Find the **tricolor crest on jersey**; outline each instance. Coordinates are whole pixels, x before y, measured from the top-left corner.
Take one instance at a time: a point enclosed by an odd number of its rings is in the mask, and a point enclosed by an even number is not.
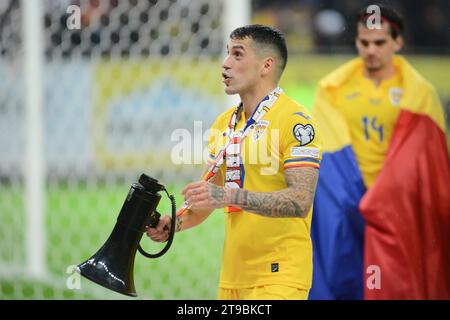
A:
[[[403,90],[400,88],[397,87],[393,87],[389,89],[389,98],[391,103],[395,106],[399,106],[400,104],[400,100],[403,94]]]
[[[270,122],[265,120],[260,120],[255,126],[253,130],[253,134],[252,135],[253,141],[255,141],[261,138],[262,134],[263,135],[267,128]]]

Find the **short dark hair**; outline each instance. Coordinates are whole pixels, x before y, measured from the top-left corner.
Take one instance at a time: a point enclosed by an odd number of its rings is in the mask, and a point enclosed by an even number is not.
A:
[[[259,45],[268,46],[272,48],[278,55],[280,59],[280,76],[283,71],[287,63],[288,53],[285,38],[281,31],[273,27],[262,25],[256,24],[252,24],[254,25],[249,25],[238,28],[231,32],[230,37],[232,39],[238,39],[251,38],[257,46]]]
[[[383,4],[376,4],[380,9],[380,13],[382,22],[387,22],[390,27],[390,34],[393,39],[395,39],[399,36],[403,35],[404,29],[404,24],[402,16],[393,8]],[[365,6],[358,14],[356,18],[356,26],[358,23],[365,24],[371,15],[371,14],[367,13],[367,8],[370,6]]]

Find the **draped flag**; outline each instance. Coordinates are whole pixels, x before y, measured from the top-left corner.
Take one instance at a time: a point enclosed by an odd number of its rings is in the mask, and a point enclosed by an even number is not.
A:
[[[401,111],[395,126],[383,167],[374,184],[367,191],[352,148],[351,137],[345,120],[339,111],[332,103],[332,95],[353,73],[363,63],[360,58],[354,59],[336,70],[320,82],[315,106],[313,111],[323,133],[324,151],[314,205],[311,234],[313,239],[314,261],[313,285],[310,294],[310,299],[450,299],[450,166],[446,140],[443,112],[433,87],[414,70],[402,57],[395,56],[394,63],[402,78],[404,92],[400,102]],[[373,272],[377,272],[379,284],[372,287],[370,283]]]

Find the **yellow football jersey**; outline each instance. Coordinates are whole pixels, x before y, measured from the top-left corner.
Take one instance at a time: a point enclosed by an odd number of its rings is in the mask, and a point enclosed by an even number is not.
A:
[[[364,182],[367,188],[371,187],[382,168],[387,151],[396,121],[400,112],[400,99],[402,95],[402,83],[400,73],[396,72],[394,76],[386,80],[382,81],[378,87],[370,80],[364,76],[362,67],[355,74],[355,76],[351,78],[336,90],[335,104],[339,110],[341,110],[349,127],[352,144],[358,164],[363,176]]]
[[[223,252],[222,267],[219,286],[223,288],[248,288],[262,285],[277,284],[309,289],[311,285],[312,275],[312,246],[310,236],[310,228],[312,213],[312,208],[306,218],[271,218],[245,211],[231,212],[225,214],[226,235]],[[318,168],[321,160],[321,142],[319,129],[306,110],[286,95],[282,93],[272,107],[258,123],[253,126],[241,143],[241,157],[243,165],[242,176],[243,189],[259,192],[270,192],[287,188],[284,173],[285,168],[308,166]],[[231,108],[218,117],[212,127],[208,147],[212,158],[219,153],[226,142],[225,132],[235,108]],[[246,123],[245,114],[243,110],[235,130],[241,130]],[[222,176],[225,177],[226,163],[221,166]]]

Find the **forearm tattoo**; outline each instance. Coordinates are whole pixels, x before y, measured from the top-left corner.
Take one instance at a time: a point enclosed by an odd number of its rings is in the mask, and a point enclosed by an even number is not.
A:
[[[311,207],[314,197],[318,176],[318,169],[309,168],[296,168],[286,169],[285,173],[285,177],[288,188],[274,192],[254,192],[243,189],[233,189],[231,199],[231,204],[239,207],[244,210],[268,217],[306,217]]]
[[[216,185],[211,185],[212,189],[212,194],[211,194],[214,201],[220,202],[223,201],[223,200],[225,196],[225,192],[223,188],[215,186]]]
[[[176,224],[175,231],[177,232],[181,231],[181,229],[183,221],[180,217],[176,217]]]
[[[225,206],[227,201],[226,196],[226,192],[224,188],[216,185],[214,184],[208,184],[208,188],[211,188],[208,201],[214,206],[222,207]]]

